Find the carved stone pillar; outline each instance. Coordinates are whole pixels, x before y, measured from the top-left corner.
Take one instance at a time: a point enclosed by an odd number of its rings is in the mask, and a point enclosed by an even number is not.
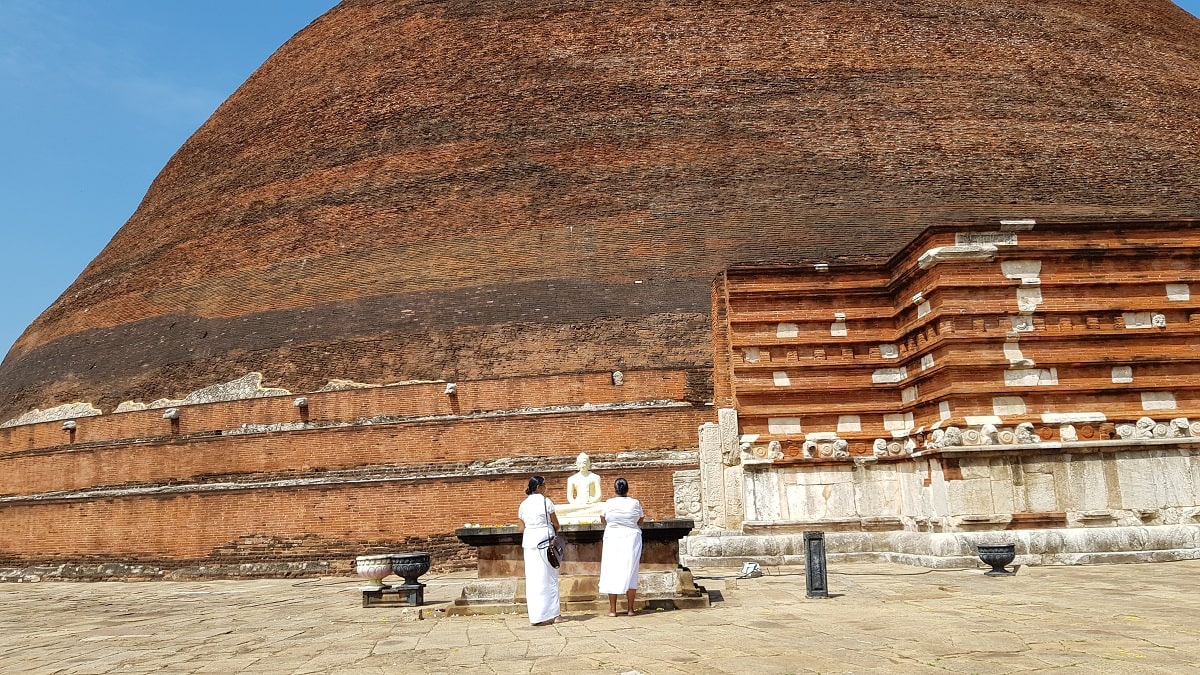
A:
[[[718,424],[706,423],[699,427],[701,506],[701,527],[705,529],[739,529],[743,520],[742,473],[739,456],[737,414],[735,409],[722,409],[718,411]]]

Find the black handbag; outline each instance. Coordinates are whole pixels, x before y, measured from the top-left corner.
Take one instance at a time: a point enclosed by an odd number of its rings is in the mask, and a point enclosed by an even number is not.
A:
[[[548,563],[555,568],[559,568],[564,557],[565,553],[565,546],[563,542],[554,531],[549,519],[548,508],[545,510],[546,516],[546,521],[552,532],[551,536],[538,544],[538,549],[545,549]]]

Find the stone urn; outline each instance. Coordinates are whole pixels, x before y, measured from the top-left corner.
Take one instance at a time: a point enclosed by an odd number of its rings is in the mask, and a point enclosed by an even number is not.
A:
[[[993,569],[984,573],[988,576],[1011,576],[1015,573],[1006,570],[1005,566],[1011,563],[1015,558],[1015,544],[1002,544],[992,545],[978,544],[977,549],[978,557]]]
[[[390,560],[390,570],[404,579],[404,585],[409,586],[419,585],[418,578],[429,570],[431,565],[431,555],[427,552],[412,552],[414,553],[393,554],[387,556]]]
[[[393,572],[389,554],[360,555],[355,558],[355,569],[357,574],[367,580],[368,584],[363,590],[376,590],[384,588],[383,579]]]

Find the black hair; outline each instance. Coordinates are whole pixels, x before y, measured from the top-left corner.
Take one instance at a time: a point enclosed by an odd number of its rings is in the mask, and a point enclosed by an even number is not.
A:
[[[526,495],[532,495],[537,489],[540,486],[545,482],[544,478],[540,476],[534,476],[529,479],[528,486],[525,492]]]
[[[622,497],[627,496],[629,488],[627,480],[624,477],[616,479],[614,485],[614,489],[617,495]]]

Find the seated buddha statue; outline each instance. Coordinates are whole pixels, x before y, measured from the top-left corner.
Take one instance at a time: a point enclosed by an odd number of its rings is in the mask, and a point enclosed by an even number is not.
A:
[[[601,478],[590,470],[591,464],[587,453],[580,453],[576,461],[577,472],[567,479],[567,503],[556,507],[556,513],[561,524],[588,522],[599,522],[602,504],[601,491]]]

